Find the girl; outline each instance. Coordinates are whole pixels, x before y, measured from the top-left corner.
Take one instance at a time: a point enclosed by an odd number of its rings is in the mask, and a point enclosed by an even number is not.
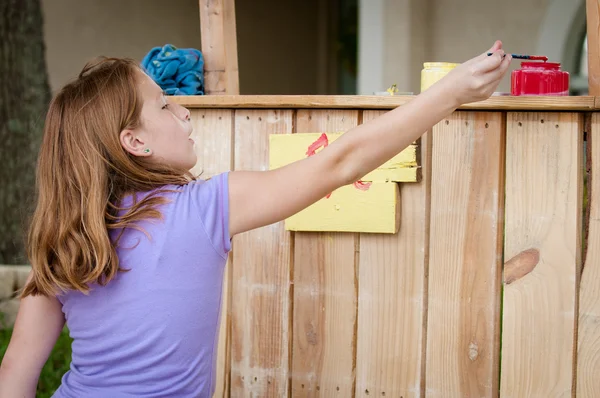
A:
[[[395,155],[462,104],[488,98],[507,71],[511,58],[505,55],[498,40],[489,51],[457,67],[443,79],[409,103],[370,122],[354,128],[316,155],[273,171],[239,171],[224,173],[206,181],[197,181],[187,172],[196,164],[189,110],[170,102],[159,87],[133,62],[111,58],[85,68],[77,79],[63,88],[50,103],[37,170],[38,198],[28,237],[28,255],[33,269],[24,291],[12,338],[0,369],[0,398],[34,397],[40,371],[66,321],[72,339],[72,363],[54,397],[209,397],[213,392],[223,270],[234,235],[285,219],[342,186],[354,182]]]

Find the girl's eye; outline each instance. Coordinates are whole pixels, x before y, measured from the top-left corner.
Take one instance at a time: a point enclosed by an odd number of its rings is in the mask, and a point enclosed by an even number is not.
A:
[[[168,103],[166,104],[161,108],[163,109],[167,109],[169,105]]]

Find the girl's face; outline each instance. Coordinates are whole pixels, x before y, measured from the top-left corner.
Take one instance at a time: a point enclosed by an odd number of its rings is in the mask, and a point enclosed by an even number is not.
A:
[[[136,156],[145,156],[150,161],[182,169],[189,170],[196,164],[197,158],[194,148],[194,142],[190,137],[193,130],[190,120],[190,112],[185,108],[168,100],[163,91],[151,78],[144,73],[140,73],[138,80],[139,94],[143,103],[141,114],[141,125],[135,129],[122,131],[120,138],[122,146],[130,153]]]

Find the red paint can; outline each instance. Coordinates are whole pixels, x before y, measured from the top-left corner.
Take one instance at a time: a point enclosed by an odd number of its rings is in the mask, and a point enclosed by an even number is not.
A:
[[[533,62],[529,61],[521,63],[521,68],[513,71],[511,75],[511,95],[516,96],[538,95],[543,96],[569,96],[569,73],[561,70],[561,64],[548,62]]]

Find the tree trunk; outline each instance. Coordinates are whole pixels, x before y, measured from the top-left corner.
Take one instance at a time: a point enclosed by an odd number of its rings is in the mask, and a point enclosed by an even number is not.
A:
[[[28,218],[34,204],[35,170],[37,155],[41,138],[46,110],[51,96],[46,68],[43,29],[43,20],[40,0],[0,0],[0,80],[0,264],[23,264],[27,263],[24,251],[24,234]]]

